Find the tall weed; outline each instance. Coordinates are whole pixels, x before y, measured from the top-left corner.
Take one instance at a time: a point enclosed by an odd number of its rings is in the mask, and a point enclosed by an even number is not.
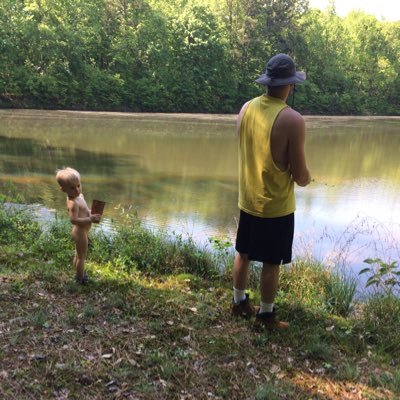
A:
[[[301,304],[305,307],[323,310],[326,308],[326,301],[325,284],[329,278],[329,271],[322,265],[314,261],[308,261],[296,260],[293,264],[282,268],[280,283],[281,288],[290,303],[291,302]]]
[[[347,316],[351,310],[356,290],[356,280],[349,275],[331,270],[316,261],[308,260],[303,261],[297,260],[290,266],[282,268],[281,287],[287,297],[294,302],[301,304],[305,307],[326,311],[343,316]]]
[[[353,302],[357,287],[357,282],[355,278],[346,273],[332,272],[326,281],[325,284],[326,301],[330,309],[335,315],[348,316],[352,309]]]

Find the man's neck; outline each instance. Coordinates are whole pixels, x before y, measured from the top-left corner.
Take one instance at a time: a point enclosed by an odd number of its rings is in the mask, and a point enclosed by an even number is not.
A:
[[[271,97],[277,98],[285,102],[289,96],[290,92],[290,85],[285,85],[287,86],[272,87],[268,87],[267,90],[267,95]]]
[[[272,98],[281,100],[285,102],[286,102],[286,101],[288,97],[289,96],[282,96],[274,95],[267,93],[266,94],[267,96]]]

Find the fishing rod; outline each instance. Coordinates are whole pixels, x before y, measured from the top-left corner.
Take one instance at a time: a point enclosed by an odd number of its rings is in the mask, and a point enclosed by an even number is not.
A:
[[[295,109],[294,108],[295,102],[295,98],[296,86],[297,85],[293,84],[292,93],[292,101],[291,108]]]

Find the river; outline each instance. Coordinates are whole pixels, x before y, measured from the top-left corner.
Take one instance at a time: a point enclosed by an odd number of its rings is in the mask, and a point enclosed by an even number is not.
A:
[[[235,135],[235,115],[155,114],[105,113],[25,110],[0,110],[0,185],[10,180],[28,204],[38,203],[51,210],[65,211],[65,200],[54,179],[56,169],[66,165],[79,169],[82,179],[83,191],[88,202],[95,198],[107,201],[104,224],[118,223],[122,208],[132,207],[149,226],[192,236],[198,243],[206,243],[211,236],[234,240],[238,214],[237,205],[237,139]],[[315,181],[306,188],[296,187],[297,204],[294,254],[298,257],[314,257],[328,265],[336,264],[356,271],[363,266],[363,260],[368,257],[381,257],[387,259],[399,259],[400,249],[400,164],[399,160],[400,138],[400,117],[320,117],[306,116],[307,134],[306,150],[309,167]]]

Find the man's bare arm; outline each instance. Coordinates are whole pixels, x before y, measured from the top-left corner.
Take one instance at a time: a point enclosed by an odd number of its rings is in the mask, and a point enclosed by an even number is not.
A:
[[[307,166],[304,146],[306,133],[305,124],[303,117],[299,113],[289,108],[284,110],[284,116],[283,121],[284,128],[287,133],[288,143],[288,159],[290,171],[295,182],[300,186],[307,186],[311,181],[311,176]]]

